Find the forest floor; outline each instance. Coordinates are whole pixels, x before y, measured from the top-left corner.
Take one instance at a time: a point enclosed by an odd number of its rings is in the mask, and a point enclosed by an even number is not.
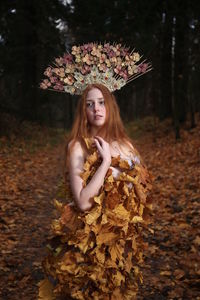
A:
[[[155,126],[150,118],[144,121],[128,124],[128,131],[135,139],[136,146],[154,177],[153,201],[154,205],[154,212],[152,217],[151,234],[144,238],[149,245],[145,251],[145,262],[143,267],[144,283],[139,289],[138,300],[161,300],[168,299],[181,300],[200,299],[200,293],[198,289],[200,272],[200,259],[199,255],[200,239],[199,216],[200,200],[200,120],[195,128],[190,130],[186,127],[181,129],[181,137],[180,141],[175,141],[171,124],[168,120]],[[47,129],[41,128],[36,125],[27,125],[26,130],[7,137],[0,137],[0,203],[1,207],[0,218],[0,241],[1,247],[0,270],[1,279],[0,284],[0,300],[37,300],[38,283],[43,277],[41,262],[46,253],[45,247],[51,222],[54,216],[53,199],[57,197],[58,187],[63,176],[64,140],[62,133],[52,132]]]

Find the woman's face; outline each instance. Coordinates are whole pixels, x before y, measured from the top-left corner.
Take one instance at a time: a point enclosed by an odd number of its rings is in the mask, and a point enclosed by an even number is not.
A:
[[[104,98],[101,91],[100,90],[96,88],[92,88],[88,93],[86,99],[86,110],[87,118],[89,122],[92,127],[97,129],[100,127],[104,125],[106,118],[106,110]]]

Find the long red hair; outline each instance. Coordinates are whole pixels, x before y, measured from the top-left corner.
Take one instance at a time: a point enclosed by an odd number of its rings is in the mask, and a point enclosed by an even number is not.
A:
[[[124,144],[130,148],[130,144],[133,145],[133,143],[126,133],[120,116],[120,111],[116,101],[115,97],[108,89],[108,88],[101,84],[96,83],[87,86],[82,95],[78,103],[74,121],[72,127],[70,134],[67,140],[67,145],[66,149],[71,150],[76,141],[79,141],[84,148],[83,137],[87,138],[92,137],[90,131],[90,125],[87,119],[86,108],[86,100],[88,92],[92,89],[96,88],[100,90],[103,96],[105,102],[106,112],[106,119],[104,124],[99,130],[97,134],[109,143],[116,141],[120,144]],[[70,141],[70,149],[67,148]],[[138,153],[136,149],[135,148],[135,153]]]

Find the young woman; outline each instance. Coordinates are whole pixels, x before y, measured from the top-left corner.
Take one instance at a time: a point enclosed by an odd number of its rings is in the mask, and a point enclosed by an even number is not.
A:
[[[87,87],[83,94],[79,103],[73,127],[69,138],[68,151],[69,172],[70,178],[71,188],[77,205],[82,211],[89,210],[93,204],[91,200],[94,196],[98,195],[100,188],[103,184],[105,176],[111,164],[111,157],[116,157],[119,155],[128,160],[132,159],[138,163],[140,162],[139,155],[132,145],[131,140],[126,134],[120,117],[119,109],[114,96],[106,87],[100,84],[92,84]],[[89,137],[94,139],[94,142],[102,159],[102,163],[99,167],[89,183],[83,189],[83,179],[79,176],[83,169],[84,162],[88,154],[83,144],[82,137]],[[119,170],[112,169],[115,173]]]
[[[75,118],[66,148],[66,164],[69,182],[68,186],[70,192],[66,204],[55,201],[55,205],[59,211],[59,216],[52,224],[53,235],[49,247],[49,254],[43,262],[43,267],[47,277],[40,284],[39,299],[59,299],[58,297],[87,300],[129,300],[137,298],[138,282],[142,283],[142,275],[139,266],[142,261],[142,251],[144,247],[141,234],[148,229],[148,215],[151,208],[151,201],[149,194],[151,187],[150,177],[140,157],[131,140],[126,134],[121,120],[118,106],[112,92],[122,87],[127,83],[150,70],[152,65],[139,61],[141,55],[118,44],[101,44],[91,43],[72,47],[72,52],[56,59],[55,67],[48,67],[45,72],[47,78],[41,84],[42,89],[51,89],[81,95]]]

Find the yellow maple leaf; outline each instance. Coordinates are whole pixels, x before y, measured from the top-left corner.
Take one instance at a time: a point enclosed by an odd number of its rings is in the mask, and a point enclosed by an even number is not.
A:
[[[90,162],[89,164],[88,160],[86,160],[83,167],[84,171],[89,171],[90,169]]]
[[[143,218],[140,216],[135,216],[129,221],[132,223],[142,223],[143,222]]]
[[[85,215],[85,220],[88,225],[90,225],[96,223],[96,221],[101,214],[101,208],[100,206],[96,206]]]
[[[97,161],[99,157],[97,151],[95,151],[90,155],[88,156],[87,160],[91,167],[96,161],[97,163]]]
[[[105,191],[109,191],[113,188],[114,178],[112,174],[112,172],[107,178],[106,176],[104,187]]]
[[[142,216],[143,214],[144,209],[144,205],[142,204],[140,204],[139,209],[139,215]]]
[[[68,251],[70,252],[66,252],[62,259],[58,264],[60,270],[63,271],[67,271],[69,274],[76,275],[81,272],[85,274],[84,270],[79,265],[79,263],[84,262],[84,258],[78,253],[74,253],[76,252]]]
[[[91,151],[95,149],[96,149],[96,144],[95,146],[94,138],[90,137],[91,138],[83,137],[82,137],[84,142],[87,149]]]
[[[88,242],[89,236],[85,236],[85,238],[82,238],[80,242],[76,244],[83,253],[86,253],[87,249],[88,251],[89,243]]]
[[[73,236],[68,240],[68,244],[70,245],[74,245],[78,247],[79,247],[80,250],[84,253],[86,252],[89,246],[88,239],[89,241],[89,234],[84,233],[84,231],[80,230],[79,230],[75,233],[77,234]]]
[[[121,219],[128,220],[130,215],[130,212],[125,209],[123,205],[124,204],[119,204],[118,207],[117,205],[113,211],[117,216],[117,217]]]
[[[140,184],[136,184],[135,187],[136,193],[140,200],[140,202],[144,204],[146,201],[146,197],[147,197],[144,191],[144,189]]]
[[[122,282],[125,282],[125,277],[120,271],[116,270],[116,274],[112,274],[112,280],[115,286],[120,286]]]
[[[144,168],[144,167],[140,165],[136,165],[135,168],[138,172],[140,174],[140,178],[141,182],[145,184],[146,182],[150,180],[150,175],[146,168]]]
[[[97,259],[101,264],[104,264],[105,260],[105,250],[102,251],[98,248],[96,248],[95,251]]]
[[[111,210],[107,209],[106,209],[105,213],[106,213],[108,220],[108,224],[115,226],[121,227],[126,226],[127,220],[125,219],[119,218],[116,213]]]
[[[94,202],[99,203],[97,204],[101,205],[105,196],[105,193],[103,192],[99,195],[94,197]]]
[[[118,166],[121,158],[119,154],[117,157],[112,157],[112,164],[111,162],[112,166]]]
[[[138,181],[138,177],[136,177],[134,178],[127,174],[128,173],[123,172],[119,175],[118,180],[123,181],[131,182],[136,184]]]
[[[103,214],[102,217],[101,223],[102,225],[108,223],[108,219],[106,214]]]
[[[122,169],[126,169],[126,170],[130,169],[130,166],[127,160],[123,160],[121,159],[119,163],[119,167]]]
[[[123,191],[126,196],[129,196],[130,195],[128,186],[126,185],[128,184],[124,184],[123,187]]]
[[[63,207],[64,206],[63,203],[62,203],[56,199],[54,199],[53,202],[54,205],[57,210],[62,213]]]
[[[106,258],[104,265],[107,269],[110,268],[117,268],[118,267],[116,263],[116,262],[109,258]]]
[[[106,195],[105,200],[106,207],[107,207],[111,209],[112,209],[118,204],[120,200],[120,196],[119,194],[112,191],[110,192]]]
[[[100,284],[101,285],[105,285],[107,282],[107,280],[104,273],[105,271],[105,267],[99,264],[98,265],[92,266],[91,265],[91,269],[88,273],[88,277],[95,281],[97,281],[97,279]]]
[[[121,244],[119,240],[118,242],[114,244],[109,246],[108,250],[110,254],[111,258],[115,263],[117,259],[120,260],[122,259],[122,257],[124,250],[124,245],[125,241],[123,239]]]
[[[90,177],[92,170],[88,170],[90,169],[86,170],[84,171],[86,172],[81,173],[80,176],[83,180],[83,188],[85,186],[88,178]]]
[[[101,232],[97,235],[96,239],[97,245],[105,244],[109,244],[114,242],[118,238],[118,234],[117,234],[113,232]]]
[[[38,283],[39,287],[39,291],[38,300],[54,300],[56,299],[54,294],[53,293],[53,286],[46,277],[45,279],[44,279]]]

